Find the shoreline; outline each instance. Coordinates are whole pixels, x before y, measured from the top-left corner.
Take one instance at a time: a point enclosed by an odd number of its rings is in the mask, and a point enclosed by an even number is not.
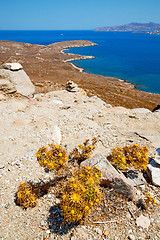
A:
[[[79,68],[70,61],[81,59],[92,59],[94,56],[87,56],[72,54],[66,54],[64,50],[73,47],[85,47],[98,45],[89,41],[83,40],[68,41],[53,43],[49,45],[41,45],[31,44],[9,41],[2,41],[0,43],[0,68],[3,68],[3,64],[9,60],[11,62],[18,62],[23,66],[24,70],[30,78],[36,89],[36,93],[44,93],[57,90],[64,89],[67,81],[71,80],[78,84],[79,87],[85,90],[88,96],[96,95],[109,104],[113,106],[122,106],[128,108],[132,108],[143,107],[152,110],[160,103],[160,94],[145,92],[135,89],[135,86],[125,80],[112,77],[107,77],[102,75],[98,75],[85,72],[84,69]]]
[[[99,45],[95,43],[90,42],[93,44],[88,44],[76,46],[68,46],[67,48],[63,48],[60,52],[65,55],[74,57],[70,59],[68,59],[63,61],[64,63],[73,61],[78,60],[94,59],[97,57],[92,56],[88,56],[75,54],[71,53],[66,53],[64,52],[69,50],[69,48],[80,47],[89,47]],[[114,78],[124,83],[128,84],[132,87],[133,87],[137,90],[139,91],[146,92],[138,89],[137,89],[136,85],[133,84],[126,80],[113,77],[110,78]],[[77,70],[82,73],[83,72],[85,72],[85,69],[81,68],[77,66],[73,63],[70,63],[72,67],[76,69]],[[105,77],[109,77],[110,76],[106,76],[98,74],[95,74],[93,75],[97,75]],[[146,93],[156,94],[158,93],[154,93],[148,92]],[[91,74],[93,73],[89,73],[87,74]]]

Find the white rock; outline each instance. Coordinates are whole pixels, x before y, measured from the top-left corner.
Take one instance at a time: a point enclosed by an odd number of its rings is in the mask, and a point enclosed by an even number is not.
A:
[[[4,69],[13,70],[11,71],[16,71],[24,68],[22,66],[20,63],[5,63],[3,66]]]
[[[147,228],[147,230],[150,225],[150,221],[149,218],[146,217],[141,214],[136,220],[137,227],[138,226],[139,226],[143,228]]]
[[[63,102],[58,100],[52,100],[48,103],[52,104],[61,105],[63,105]]]
[[[136,239],[134,235],[129,235],[128,238],[130,240],[135,240]]]
[[[53,126],[47,130],[46,131],[46,135],[48,139],[48,141],[52,142],[57,145],[60,145],[61,141],[61,132],[60,128],[56,125]]]
[[[147,173],[153,184],[157,186],[160,186],[160,164],[157,164],[153,158],[152,160],[147,166]]]
[[[9,93],[17,91],[19,93],[24,96],[29,97],[33,97],[35,90],[35,88],[27,74],[22,70],[16,71],[11,71],[4,69],[0,69],[0,79],[1,77],[0,84],[0,90],[2,90]]]
[[[17,91],[19,93],[22,95],[30,98],[33,97],[35,90],[35,88],[27,74],[22,70],[20,70],[16,72],[11,72],[10,77],[10,79]]]
[[[130,112],[133,113],[140,113],[145,114],[146,113],[150,113],[152,112],[148,109],[144,108],[134,108],[136,109],[131,109]]]

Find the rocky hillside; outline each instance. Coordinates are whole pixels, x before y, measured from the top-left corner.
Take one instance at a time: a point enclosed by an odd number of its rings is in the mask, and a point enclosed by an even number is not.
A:
[[[105,202],[97,207],[90,215],[86,221],[76,227],[73,225],[64,225],[61,216],[56,208],[57,200],[53,191],[39,199],[39,203],[35,208],[25,210],[15,204],[15,195],[20,182],[31,181],[35,183],[42,179],[47,182],[53,175],[53,173],[47,173],[41,168],[36,159],[36,153],[39,148],[52,142],[59,143],[69,152],[78,144],[89,138],[97,137],[98,141],[96,149],[92,157],[98,163],[101,161],[102,170],[106,173],[105,177],[109,176],[113,182],[121,175],[114,169],[115,178],[111,177],[112,167],[108,168],[104,167],[107,162],[106,156],[109,155],[113,147],[122,147],[126,145],[136,144],[149,147],[149,156],[154,158],[155,149],[160,146],[160,111],[151,112],[150,110],[142,108],[129,109],[122,107],[113,107],[96,96],[88,97],[85,92],[76,85],[70,82],[66,90],[53,91],[34,95],[34,98],[19,98],[4,96],[0,102],[0,130],[1,134],[0,143],[0,192],[1,200],[0,204],[1,220],[1,228],[0,237],[3,239],[16,239],[20,240],[35,239],[61,239],[65,240],[100,239],[138,239],[160,239],[160,233],[159,223],[160,219],[160,210],[159,205],[150,204],[145,211],[137,207],[135,201],[129,201],[121,195],[125,189],[133,189],[132,184],[124,183],[119,196],[114,189],[107,188],[103,188],[105,198]],[[148,184],[144,178],[138,183],[136,183],[135,188],[139,197],[144,197],[146,192],[149,192],[156,200],[160,204],[159,187],[152,184]],[[89,161],[93,164],[93,159]],[[109,168],[111,172],[107,173]]]

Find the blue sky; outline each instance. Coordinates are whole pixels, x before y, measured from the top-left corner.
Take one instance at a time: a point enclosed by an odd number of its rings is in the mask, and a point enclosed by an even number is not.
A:
[[[143,23],[148,22],[153,22],[160,23],[160,0],[78,0],[33,0],[29,0],[25,1],[21,0],[2,0],[0,5],[1,9],[0,18],[0,29],[3,30],[89,30],[98,27],[120,25],[132,22],[139,22]]]

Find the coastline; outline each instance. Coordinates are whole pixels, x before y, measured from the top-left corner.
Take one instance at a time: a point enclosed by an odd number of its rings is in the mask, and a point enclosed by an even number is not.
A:
[[[17,62],[21,63],[24,69],[32,81],[36,88],[36,93],[43,93],[56,90],[65,89],[66,82],[70,80],[76,83],[87,92],[88,96],[96,95],[101,98],[105,102],[114,106],[122,106],[127,108],[131,108],[142,107],[147,108],[151,110],[157,106],[160,102],[160,94],[157,94],[145,92],[135,89],[135,86],[125,80],[112,77],[107,77],[100,75],[91,74],[86,72],[82,69],[74,65],[71,61],[79,59],[92,59],[94,56],[84,56],[73,54],[66,54],[65,51],[67,48],[76,47],[84,47],[93,46],[98,45],[89,41],[81,40],[77,40],[73,41],[57,42],[46,46],[42,45],[31,44],[9,41],[0,41],[0,68],[3,68],[3,64],[10,59],[9,62]]]

